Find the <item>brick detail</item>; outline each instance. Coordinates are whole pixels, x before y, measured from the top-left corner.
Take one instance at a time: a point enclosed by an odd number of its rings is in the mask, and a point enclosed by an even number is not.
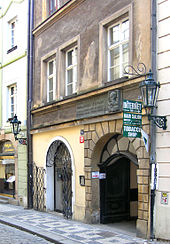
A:
[[[116,122],[114,121],[109,121],[109,132],[112,133],[116,131],[116,127],[114,126],[116,126]]]
[[[108,122],[103,122],[102,125],[103,130],[104,134],[108,134],[109,132],[109,126]]]
[[[116,120],[116,133],[120,133],[121,134],[123,130],[123,126],[122,122],[123,124],[122,120]]]
[[[100,138],[104,135],[101,123],[97,123],[99,124],[96,124],[96,131],[99,138]]]

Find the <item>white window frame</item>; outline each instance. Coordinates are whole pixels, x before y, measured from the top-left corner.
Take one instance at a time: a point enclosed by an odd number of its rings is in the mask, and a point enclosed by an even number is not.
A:
[[[7,117],[12,118],[14,117],[14,116],[17,112],[17,88],[16,84],[14,84],[8,87],[9,101],[9,116]],[[13,89],[13,94],[12,92]],[[13,110],[12,108],[13,105]],[[12,101],[13,99],[13,103]]]
[[[54,59],[52,59],[48,61],[47,64],[47,102],[50,102],[54,100],[55,100],[56,96],[56,60]],[[53,73],[51,74],[49,74],[49,65],[52,61],[53,65]],[[48,90],[50,89],[50,79],[53,79],[53,88],[52,90]],[[53,99],[51,101],[50,99],[50,93],[52,93],[52,95]]]
[[[16,37],[17,23],[17,18],[15,18],[8,22],[9,24],[9,49],[10,49],[16,46]]]
[[[108,82],[122,77],[124,76],[124,72],[123,55],[123,45],[128,44],[128,58],[129,56],[129,27],[128,30],[128,38],[124,39],[122,38],[123,34],[122,25],[124,22],[128,21],[128,27],[129,25],[129,18],[125,18],[115,23],[115,24],[108,27],[108,39],[107,37],[108,49]],[[111,54],[110,54],[112,50],[116,49],[117,47],[119,50],[119,64],[114,66],[111,66]],[[111,37],[111,29],[115,27],[117,26],[118,28],[119,41],[114,44],[112,44],[110,43]],[[118,66],[119,70],[119,76],[115,78],[111,79],[111,69],[115,67]],[[129,62],[129,57],[128,59],[128,64]]]
[[[65,94],[66,96],[71,95],[77,92],[77,67],[78,69],[77,65],[78,57],[77,58],[78,52],[78,47],[76,46],[66,51],[65,56],[66,54],[66,59],[65,76],[66,77],[65,84]],[[70,52],[73,51],[72,54],[73,52],[72,59],[72,63],[70,66],[68,63],[68,53]],[[71,69],[73,73],[72,78],[72,82],[69,83],[68,78],[68,73]],[[72,86],[72,91],[70,95],[68,92],[68,90],[69,86]]]

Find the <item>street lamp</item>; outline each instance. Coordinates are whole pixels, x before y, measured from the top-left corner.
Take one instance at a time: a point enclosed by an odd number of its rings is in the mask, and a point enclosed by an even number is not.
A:
[[[20,128],[21,121],[18,121],[17,115],[15,114],[13,118],[10,122],[12,124],[12,128],[15,139],[16,140],[18,140],[17,136],[19,133],[21,129]]]
[[[139,86],[141,90],[142,97],[143,103],[143,107],[144,107],[149,120],[153,120],[153,121],[158,127],[164,129],[162,130],[166,130],[167,127],[166,124],[167,121],[166,116],[159,116],[153,115],[153,111],[156,106],[157,99],[160,86],[160,83],[157,83],[153,78],[151,70],[150,70],[145,80],[141,82]]]

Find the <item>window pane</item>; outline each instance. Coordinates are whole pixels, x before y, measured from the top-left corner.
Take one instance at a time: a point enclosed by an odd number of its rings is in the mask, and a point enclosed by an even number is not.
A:
[[[116,26],[110,29],[110,43],[111,45],[116,43],[119,42],[120,37],[119,36],[119,25]]]
[[[129,43],[123,45],[123,62],[125,63],[126,62],[127,64],[128,60],[128,56],[129,52],[128,44]]]
[[[71,84],[67,86],[67,95],[71,95],[73,93],[73,89],[72,84]]]
[[[11,104],[11,112],[14,112],[14,104]]]
[[[52,91],[50,92],[49,93],[49,101],[53,101],[53,91]]]
[[[118,66],[115,67],[110,69],[110,79],[111,81],[116,79],[120,78],[120,72],[119,74],[120,67]]]
[[[119,65],[120,59],[119,47],[116,48],[111,50],[110,53],[110,66],[112,66]]]
[[[56,0],[50,0],[49,3],[50,7],[49,5],[50,13],[51,15],[56,9]]]
[[[49,79],[49,93],[52,89],[53,91],[53,78]]]
[[[129,20],[128,20],[122,23],[122,40],[128,40],[129,38]]]
[[[14,97],[11,97],[11,104],[14,104]]]
[[[14,93],[14,87],[11,87],[11,95],[15,94]]]
[[[71,70],[67,70],[67,84],[74,82],[73,81],[73,69],[69,69]]]
[[[49,63],[49,75],[53,74],[53,61],[52,61],[50,62]]]
[[[69,66],[73,64],[73,59],[72,61],[73,54],[73,50],[72,50],[68,52],[67,55],[67,66]]]

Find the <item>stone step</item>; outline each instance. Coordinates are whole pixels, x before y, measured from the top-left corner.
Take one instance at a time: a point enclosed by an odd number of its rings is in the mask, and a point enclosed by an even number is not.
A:
[[[9,202],[9,197],[3,196],[0,195],[0,204],[8,204]]]
[[[14,198],[11,196],[12,197],[1,195],[0,196],[0,205],[1,203],[4,204],[10,204],[14,205],[19,206],[19,201]]]

